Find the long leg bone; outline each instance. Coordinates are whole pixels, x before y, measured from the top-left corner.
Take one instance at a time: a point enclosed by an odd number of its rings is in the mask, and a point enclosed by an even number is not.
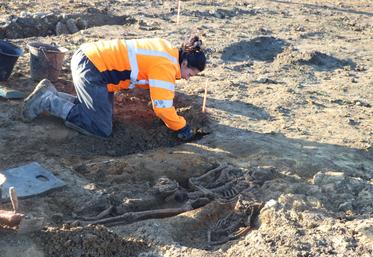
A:
[[[130,212],[114,217],[97,220],[93,222],[82,222],[86,225],[90,224],[92,225],[99,224],[104,224],[108,226],[119,225],[123,225],[128,224],[142,220],[149,219],[158,218],[162,218],[174,216],[179,214],[193,209],[192,205],[189,202],[180,208],[173,208],[153,210],[137,212]]]

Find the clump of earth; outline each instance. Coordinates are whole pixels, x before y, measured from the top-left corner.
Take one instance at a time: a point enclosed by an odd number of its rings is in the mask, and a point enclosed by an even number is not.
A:
[[[143,242],[139,242],[123,239],[114,233],[110,232],[104,226],[70,228],[66,225],[60,228],[48,228],[40,233],[37,238],[46,256],[135,256],[144,251],[146,251],[147,246]]]

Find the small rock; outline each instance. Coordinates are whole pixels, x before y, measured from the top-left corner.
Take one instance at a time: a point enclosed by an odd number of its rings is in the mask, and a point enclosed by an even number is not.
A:
[[[339,211],[345,211],[352,210],[353,208],[352,203],[350,202],[346,202],[341,204],[340,204],[338,208]]]
[[[220,19],[224,19],[225,17],[224,13],[219,12],[215,12],[214,15],[215,17]]]
[[[266,83],[270,80],[266,77],[260,77],[255,81],[258,83]]]
[[[71,228],[71,224],[63,224],[62,227],[62,229],[67,230]]]
[[[69,31],[67,27],[64,23],[60,21],[60,22],[57,23],[56,27],[55,31],[56,29],[56,35],[69,34]]]
[[[260,184],[261,184],[268,180],[272,180],[276,171],[274,167],[270,166],[260,166],[255,168],[251,171],[251,175],[255,181],[256,182]]]
[[[66,20],[68,16],[67,15],[66,13],[62,13],[61,15],[61,19]]]
[[[261,29],[260,27],[258,31],[262,34],[265,35],[271,34],[273,32],[268,28],[264,27],[261,27]]]
[[[31,16],[30,13],[23,11],[20,13],[20,17],[22,18],[26,18]]]
[[[73,19],[71,18],[66,21],[66,26],[68,30],[71,34],[78,32],[79,30],[77,26],[76,21]]]
[[[85,237],[85,240],[88,242],[96,242],[97,240],[97,236],[93,234],[87,233]]]
[[[63,222],[63,214],[61,213],[56,213],[54,214],[53,214],[51,218],[53,222],[57,225],[61,225]]]
[[[150,22],[142,20],[140,20],[139,23],[139,28],[143,30],[151,31],[154,30],[158,30],[160,26],[160,24],[156,22]]]
[[[63,245],[65,246],[63,247],[68,247],[72,244],[72,240],[68,239],[70,240],[66,240]]]
[[[355,69],[355,70],[360,72],[368,70],[367,69],[364,65],[358,64]]]
[[[90,6],[87,10],[88,13],[95,14],[100,13],[100,12],[97,8],[91,7]]]
[[[357,106],[361,106],[369,108],[372,106],[367,102],[363,100],[354,100],[353,103]]]
[[[35,13],[33,16],[34,19],[40,19],[48,14],[43,12],[37,12],[39,13]]]
[[[276,205],[277,205],[277,201],[273,199],[270,199],[270,200],[266,202],[263,208],[263,209],[266,208],[270,208]]]
[[[74,221],[73,221],[70,226],[73,227],[80,227],[81,226],[81,222],[78,220]]]
[[[88,25],[88,21],[84,19],[80,18],[79,17],[76,21],[76,26],[77,26],[79,30],[87,29],[89,24]]]
[[[360,122],[358,121],[352,120],[354,119],[349,119],[348,122],[348,124],[354,126],[360,124]]]
[[[300,26],[295,27],[295,31],[302,32],[306,31],[305,30],[305,29],[302,25],[298,25]]]

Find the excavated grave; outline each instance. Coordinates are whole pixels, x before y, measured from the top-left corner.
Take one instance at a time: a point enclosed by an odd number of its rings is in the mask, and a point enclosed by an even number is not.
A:
[[[263,206],[259,197],[255,195],[259,184],[272,177],[260,178],[255,175],[255,171],[250,171],[225,164],[207,163],[201,159],[202,162],[194,167],[195,173],[182,175],[156,168],[150,177],[147,171],[132,173],[130,167],[122,161],[110,161],[76,166],[75,171],[105,187],[110,194],[98,195],[83,203],[74,212],[75,221],[71,223],[76,226],[81,226],[102,224],[106,226],[127,225],[141,226],[142,222],[148,219],[173,217],[162,221],[156,221],[173,224],[170,233],[172,240],[182,245],[206,249],[241,237],[258,227],[257,220],[260,211]],[[136,177],[148,180],[148,188],[140,188],[136,195],[132,193],[132,197],[128,197],[128,192],[123,191],[127,183],[136,184]],[[122,173],[127,173],[126,179],[118,179]]]

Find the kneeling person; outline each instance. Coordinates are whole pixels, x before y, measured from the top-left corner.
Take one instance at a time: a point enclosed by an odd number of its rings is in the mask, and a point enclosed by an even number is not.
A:
[[[58,92],[51,82],[47,80],[42,80],[25,100],[22,114],[25,121],[33,121],[41,112],[46,112],[63,119],[68,127],[75,129],[84,134],[106,137],[112,135],[112,125],[114,92],[125,89],[131,89],[136,87],[149,89],[154,112],[165,124],[170,129],[177,132],[177,136],[183,140],[190,140],[193,136],[193,132],[184,118],[178,115],[173,105],[176,80],[183,78],[187,80],[205,69],[206,57],[201,47],[202,43],[198,36],[192,36],[179,48],[173,47],[166,39],[110,40],[84,44],[74,54],[71,61],[71,66],[73,81],[77,97],[62,92]]]

